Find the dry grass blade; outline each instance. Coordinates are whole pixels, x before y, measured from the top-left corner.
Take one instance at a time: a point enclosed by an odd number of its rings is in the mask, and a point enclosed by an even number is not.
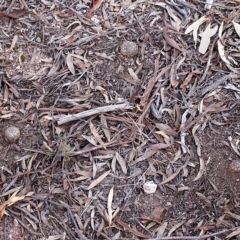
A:
[[[90,190],[91,189],[97,185],[106,178],[111,171],[112,170],[110,170],[106,172],[99,177],[91,183],[87,189],[88,190]]]
[[[100,136],[97,131],[97,130],[91,121],[90,120],[90,124],[89,122],[91,132],[101,146],[105,149],[106,149],[106,145],[105,144],[102,140]]]

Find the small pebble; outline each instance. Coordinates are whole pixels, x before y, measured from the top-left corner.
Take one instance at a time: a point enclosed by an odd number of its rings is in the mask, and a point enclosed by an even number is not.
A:
[[[145,182],[143,186],[143,188],[144,192],[150,194],[155,193],[155,192],[157,188],[157,184],[156,184],[152,181],[147,181],[149,182]]]
[[[12,126],[10,127],[8,127],[5,131],[5,138],[7,141],[12,143],[17,141],[18,140],[20,136],[20,132],[19,128]]]
[[[234,160],[230,163],[229,168],[232,172],[238,173],[236,172],[240,172],[240,161],[238,160]]]
[[[120,51],[123,56],[126,57],[132,57],[138,54],[138,47],[136,43],[128,41],[124,41],[121,45],[120,47]]]

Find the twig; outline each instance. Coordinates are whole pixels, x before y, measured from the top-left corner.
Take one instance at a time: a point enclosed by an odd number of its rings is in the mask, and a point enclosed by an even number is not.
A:
[[[227,229],[214,233],[201,236],[195,236],[197,237],[191,236],[177,236],[169,237],[171,236],[167,237],[157,238],[147,239],[150,240],[202,240],[212,237],[222,234],[226,233],[227,232],[236,230],[236,229],[240,227],[233,227],[235,228]]]
[[[124,103],[122,104],[112,105],[101,107],[100,107],[93,109],[85,111],[80,113],[69,115],[63,117],[58,120],[58,125],[61,125],[69,122],[72,121],[78,120],[82,118],[89,117],[93,115],[105,112],[109,112],[114,111],[126,109],[132,109],[133,107],[128,103]]]

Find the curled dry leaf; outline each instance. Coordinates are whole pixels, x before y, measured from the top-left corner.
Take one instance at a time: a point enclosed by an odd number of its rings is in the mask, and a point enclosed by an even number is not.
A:
[[[186,29],[185,34],[187,34],[193,31],[193,36],[195,44],[195,48],[196,47],[197,41],[197,32],[200,25],[209,19],[210,18],[208,18],[205,16],[202,17],[192,24]]]
[[[204,174],[206,173],[206,169],[204,161],[202,157],[199,157],[200,167],[199,171],[197,175],[193,181],[196,181],[200,179],[203,175]]]

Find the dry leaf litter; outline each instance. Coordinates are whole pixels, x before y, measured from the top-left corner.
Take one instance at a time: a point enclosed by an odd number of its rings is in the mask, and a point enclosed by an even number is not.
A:
[[[0,210],[0,239],[45,239],[160,239],[240,239],[240,171],[239,162],[240,154],[239,101],[240,97],[239,64],[240,25],[239,12],[240,1],[187,0],[169,1],[125,0],[121,1],[85,0],[74,1],[56,0],[1,0],[0,5],[0,128],[0,171],[1,175]]]

